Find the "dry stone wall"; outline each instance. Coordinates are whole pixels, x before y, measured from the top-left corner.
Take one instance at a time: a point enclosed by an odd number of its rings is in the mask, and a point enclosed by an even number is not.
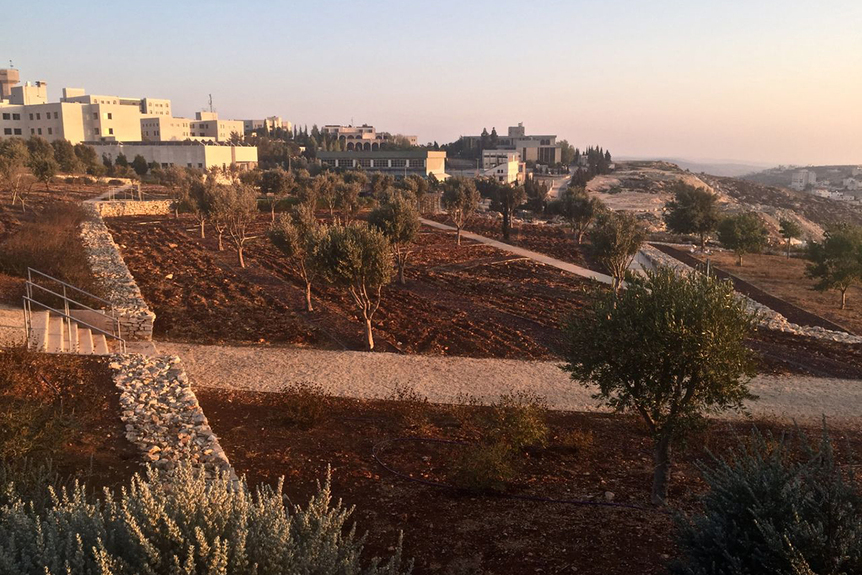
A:
[[[173,206],[173,200],[168,199],[166,200],[125,200],[99,201],[93,202],[97,211],[101,217],[114,217],[144,215],[165,215],[171,213]]]
[[[862,337],[832,330],[817,326],[802,326],[788,321],[786,317],[766,306],[738,292],[736,296],[744,300],[749,310],[758,314],[761,326],[769,329],[798,335],[851,344],[862,343]],[[654,267],[662,266],[672,268],[678,273],[689,273],[695,270],[691,267],[655,248],[645,244],[639,253],[639,261],[643,263],[645,259]]]
[[[108,299],[112,304],[119,320],[122,337],[129,341],[148,341],[152,339],[153,325],[156,316],[148,307],[133,277],[122,258],[120,251],[103,221],[96,203],[83,203],[87,216],[81,227],[81,236],[88,256],[90,267],[94,275],[104,288]]]
[[[113,371],[114,383],[120,391],[121,417],[125,425],[127,439],[141,450],[146,462],[166,471],[171,471],[181,462],[204,468],[208,473],[225,472],[233,473],[230,463],[211,428],[190,385],[189,379],[178,356],[149,357],[137,354],[113,355],[109,366]]]

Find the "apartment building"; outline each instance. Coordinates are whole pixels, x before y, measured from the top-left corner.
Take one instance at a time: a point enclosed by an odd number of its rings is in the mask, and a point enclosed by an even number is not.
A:
[[[495,146],[495,150],[505,150],[519,152],[521,161],[543,164],[556,164],[562,161],[562,149],[556,141],[556,135],[528,135],[522,122],[517,125],[509,127],[506,136],[498,136]],[[482,136],[461,136],[467,149],[482,147]]]
[[[194,141],[189,140],[172,142],[120,142],[98,141],[86,143],[94,148],[98,155],[115,161],[119,155],[123,155],[130,161],[139,154],[149,163],[156,163],[163,167],[176,166],[203,169],[214,167],[223,168],[234,165],[244,170],[256,168],[258,161],[258,151],[256,146],[238,145],[206,141]]]
[[[360,126],[326,125],[321,129],[321,132],[335,137],[342,141],[346,151],[370,151],[379,150],[381,144],[395,141],[395,137],[386,132],[382,132],[378,133],[374,127],[366,124]],[[400,137],[406,138],[410,145],[416,146],[418,142],[418,137],[413,135],[397,135]]]
[[[194,120],[189,121],[190,134],[192,139],[206,139],[218,142],[226,142],[230,140],[232,134],[238,134],[241,138],[245,133],[244,121],[240,120],[220,120],[216,112],[207,112],[197,112]]]
[[[260,120],[243,120],[244,132],[247,135],[261,129],[266,129],[267,132],[272,132],[278,129],[282,129],[286,131],[291,131],[293,127],[292,123],[277,116],[271,116]]]
[[[19,85],[18,70],[5,69],[0,71],[0,138],[40,136],[48,140],[66,139],[74,144],[86,141],[112,140],[121,141],[142,141],[141,118],[153,116],[171,116],[170,100],[146,98],[125,98],[117,96],[87,95],[81,88],[65,88],[59,102],[48,102],[47,83],[40,81]]]
[[[191,138],[190,124],[191,120],[184,118],[178,118],[162,116],[144,117],[140,119],[142,140],[145,141],[183,141]]]
[[[501,182],[508,183],[523,183],[526,174],[525,167],[525,163],[521,161],[521,157],[519,152],[508,150],[483,150],[482,157],[482,175],[486,177],[491,177]]]
[[[321,151],[317,152],[317,157],[323,164],[338,168],[349,169],[361,169],[371,172],[382,172],[404,177],[412,174],[426,177],[432,174],[441,180],[446,178],[445,169],[446,151],[409,150],[395,151],[376,150],[372,151],[354,151],[341,152]]]
[[[817,178],[816,173],[812,170],[801,169],[792,174],[790,187],[795,190],[799,191],[803,191],[807,188],[816,184],[817,182]]]

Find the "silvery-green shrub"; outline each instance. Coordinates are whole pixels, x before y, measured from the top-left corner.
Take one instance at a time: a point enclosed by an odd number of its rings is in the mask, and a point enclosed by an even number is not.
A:
[[[284,503],[281,480],[276,487],[264,486],[251,491],[243,480],[238,481],[223,473],[209,478],[205,473],[182,465],[168,477],[151,468],[145,478],[135,474],[129,486],[115,493],[105,489],[101,498],[90,497],[82,485],[57,491],[49,487],[51,503],[41,510],[17,497],[0,508],[0,574],[33,575],[217,574],[390,575],[410,572],[411,565],[403,565],[400,541],[388,562],[361,560],[364,538],[356,535],[355,526],[346,529],[352,509],[331,501],[329,477],[304,509]]]

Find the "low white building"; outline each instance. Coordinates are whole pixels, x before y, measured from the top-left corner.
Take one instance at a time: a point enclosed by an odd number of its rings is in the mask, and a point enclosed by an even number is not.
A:
[[[224,168],[234,165],[242,169],[254,169],[258,162],[258,151],[256,146],[226,144],[211,142],[185,141],[183,142],[85,142],[95,149],[96,153],[115,162],[118,156],[123,155],[130,162],[139,154],[149,163],[155,163],[164,168],[175,166],[202,169],[208,169],[214,167]]]
[[[490,177],[504,183],[522,183],[525,178],[525,163],[521,161],[521,157],[519,153],[511,150],[483,150],[482,157],[482,175],[486,177]]]

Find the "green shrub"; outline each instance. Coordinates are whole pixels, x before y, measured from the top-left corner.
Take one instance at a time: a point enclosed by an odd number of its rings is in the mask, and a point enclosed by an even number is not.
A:
[[[506,484],[514,478],[516,471],[511,450],[504,444],[497,443],[489,445],[483,444],[471,446],[465,449],[455,463],[455,484],[465,489],[484,491],[501,491],[505,489]]]
[[[792,448],[793,441],[766,439],[755,431],[750,441],[742,442],[737,451],[703,469],[703,475],[710,489],[703,498],[703,513],[690,520],[681,519],[677,538],[682,558],[671,568],[674,573],[691,575],[712,574],[734,575],[767,573],[836,575],[840,573],[862,573],[862,487],[852,474],[852,468],[843,469],[835,460],[832,443],[825,431],[821,443],[812,447],[800,433],[801,454]]]
[[[329,479],[304,509],[286,505],[281,481],[276,488],[262,487],[251,492],[245,482],[233,482],[227,474],[207,478],[204,472],[182,467],[170,478],[149,469],[147,480],[135,475],[129,487],[116,494],[107,493],[102,501],[88,497],[83,487],[57,493],[50,508],[40,512],[19,499],[0,507],[0,573],[30,574],[119,575],[144,573],[157,574],[344,574],[393,574],[411,571],[411,567],[402,568],[400,543],[385,566],[375,560],[363,569],[360,562],[364,539],[345,526],[353,510],[331,502]]]
[[[515,451],[520,451],[529,446],[545,446],[547,442],[548,430],[546,419],[547,406],[543,399],[535,395],[525,392],[519,392],[512,394],[502,395],[498,401],[491,406],[491,410],[483,424],[485,438],[490,442],[503,444]]]
[[[317,384],[293,383],[282,390],[283,400],[283,416],[286,423],[290,425],[295,425],[308,430],[327,418],[329,412],[332,396]]]

